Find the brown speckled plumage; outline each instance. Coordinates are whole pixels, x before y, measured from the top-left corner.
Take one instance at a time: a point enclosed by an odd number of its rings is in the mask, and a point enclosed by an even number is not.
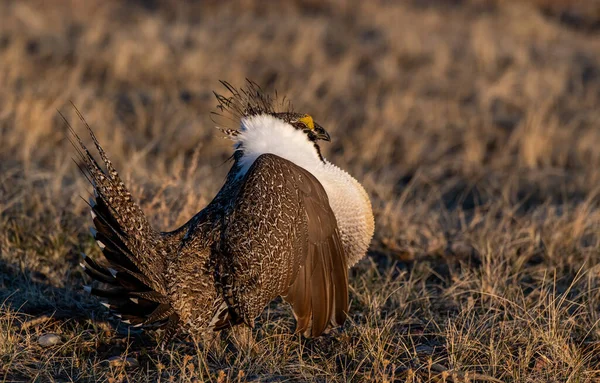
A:
[[[106,168],[102,169],[72,129],[82,169],[94,187],[96,197],[90,201],[95,228],[91,231],[101,247],[109,265],[105,268],[86,256],[84,269],[96,282],[94,288],[85,289],[107,301],[109,309],[127,323],[138,326],[166,327],[165,341],[181,330],[197,333],[222,329],[239,324],[253,325],[255,319],[274,298],[281,296],[291,304],[297,321],[297,330],[308,336],[318,336],[329,327],[343,324],[348,308],[347,260],[335,216],[323,186],[310,172],[285,159],[273,154],[261,154],[244,174],[239,174],[239,150],[233,155],[234,162],[223,187],[210,204],[179,229],[164,234],[151,228],[138,205],[134,201],[88,126],[94,143]],[[265,113],[276,116],[271,99],[264,95],[253,83],[246,90],[239,92],[228,85],[232,98],[217,96],[223,110],[242,116]],[[289,113],[287,119],[292,120],[296,114]]]

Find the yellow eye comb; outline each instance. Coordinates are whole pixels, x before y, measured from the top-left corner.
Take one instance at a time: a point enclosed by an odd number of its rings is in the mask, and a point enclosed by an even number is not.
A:
[[[298,119],[298,121],[302,123],[311,130],[314,130],[314,123],[313,118],[309,115],[304,115],[304,117]]]

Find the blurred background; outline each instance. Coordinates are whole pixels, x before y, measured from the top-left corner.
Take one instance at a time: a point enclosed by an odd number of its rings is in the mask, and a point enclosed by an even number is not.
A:
[[[310,114],[332,135],[332,142],[321,146],[326,157],[361,180],[371,197],[376,217],[376,232],[369,255],[352,273],[354,322],[340,353],[363,352],[360,367],[347,360],[344,368],[367,380],[367,370],[385,377],[417,368],[406,361],[419,356],[414,344],[427,344],[426,354],[452,371],[475,371],[511,381],[539,381],[543,379],[593,379],[599,368],[594,355],[599,340],[597,322],[600,239],[600,2],[535,0],[276,1],[12,1],[0,1],[0,300],[7,331],[0,339],[6,376],[47,376],[27,358],[49,358],[33,341],[44,330],[91,337],[99,349],[87,350],[76,340],[73,353],[86,356],[77,377],[106,376],[95,364],[112,354],[98,345],[122,345],[108,335],[103,339],[88,319],[107,319],[97,302],[81,293],[82,274],[77,268],[80,250],[96,252],[86,228],[91,224],[84,201],[89,188],[71,160],[75,153],[65,138],[66,128],[57,111],[62,112],[82,136],[86,135],[70,103],[80,109],[154,225],[163,231],[177,227],[208,203],[223,183],[231,148],[209,117],[217,104],[212,92],[226,93],[219,79],[241,87],[247,78],[291,101],[297,111]],[[213,356],[206,371],[209,377],[221,371],[252,371],[257,376],[282,376],[292,379],[339,378],[339,361],[324,365],[318,355],[325,353],[335,360],[338,352],[323,345],[300,352],[306,371],[299,367],[297,353],[279,364],[267,359],[258,364]],[[539,329],[534,320],[509,324],[500,340],[493,331],[503,319],[480,308],[496,308],[498,312],[556,314],[553,336]],[[555,297],[545,294],[568,292],[574,306],[548,308]],[[46,328],[10,326],[54,313]],[[72,377],[61,362],[50,359],[48,376]],[[415,341],[407,332],[410,324],[435,335]],[[362,349],[365,339],[379,339],[382,355]],[[289,313],[276,318],[286,335],[293,326]],[[374,335],[373,328],[392,332],[389,338]],[[502,346],[486,347],[494,338]],[[517,357],[528,343],[532,349]]]

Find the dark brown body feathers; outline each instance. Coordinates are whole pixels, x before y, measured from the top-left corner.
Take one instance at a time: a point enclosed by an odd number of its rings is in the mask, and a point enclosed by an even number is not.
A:
[[[170,233],[160,233],[150,226],[140,208],[133,200],[89,127],[90,133],[107,170],[102,169],[71,128],[71,134],[76,139],[81,168],[94,187],[95,197],[90,202],[95,228],[92,232],[102,249],[109,266],[103,266],[85,256],[85,270],[99,285],[87,289],[107,302],[110,310],[132,325],[166,327],[165,341],[182,329],[195,333],[217,330],[243,323],[252,326],[255,319],[270,301],[280,295],[291,304],[297,321],[297,330],[308,336],[318,336],[331,325],[341,325],[345,320],[348,304],[347,265],[335,217],[323,187],[309,172],[276,155],[265,154],[258,157],[245,175],[239,175],[237,162],[232,166],[224,186],[211,203],[182,227]]]

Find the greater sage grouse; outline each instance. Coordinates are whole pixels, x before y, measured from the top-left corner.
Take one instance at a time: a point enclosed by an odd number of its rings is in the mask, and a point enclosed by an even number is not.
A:
[[[165,327],[164,342],[182,330],[199,335],[241,324],[251,326],[269,302],[280,296],[291,304],[297,323],[297,331],[307,336],[319,336],[329,327],[343,324],[348,311],[348,269],[364,256],[374,231],[374,222],[370,201],[363,187],[350,175],[323,158],[318,144],[319,140],[330,140],[329,134],[308,115],[292,112],[289,103],[279,105],[251,81],[239,91],[225,82],[229,97],[216,94],[221,115],[237,120],[235,129],[221,129],[234,143],[233,164],[221,189],[211,202],[184,225],[173,232],[159,232],[151,226],[123,183],[88,125],[88,130],[106,169],[99,165],[76,134],[70,129],[78,153],[80,167],[94,188],[94,197],[89,200],[94,226],[91,230],[108,263],[106,267],[86,256],[82,264],[87,274],[97,281],[93,287],[85,286],[85,290],[105,300],[105,305],[125,323],[137,326]]]

